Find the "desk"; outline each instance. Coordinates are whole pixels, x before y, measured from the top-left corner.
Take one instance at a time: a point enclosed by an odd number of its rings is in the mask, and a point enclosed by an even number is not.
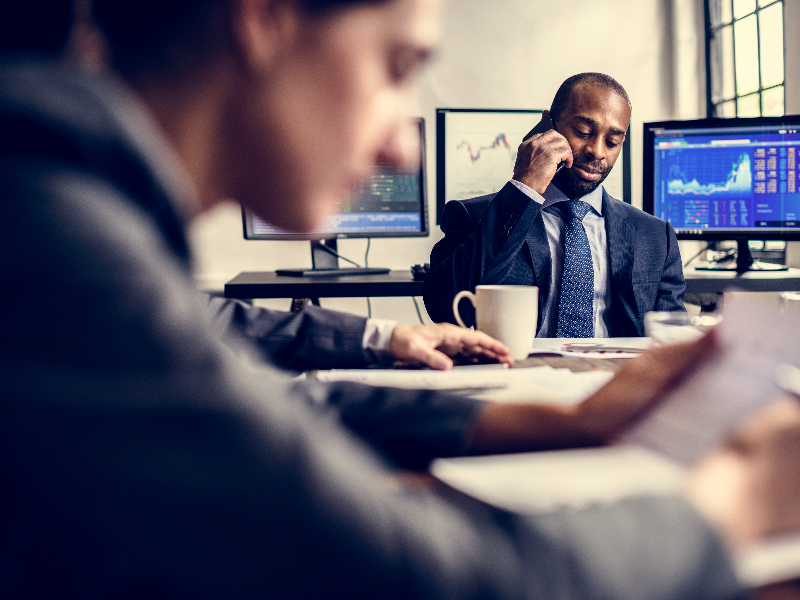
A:
[[[579,356],[564,356],[553,354],[534,354],[523,360],[515,362],[514,368],[549,366],[553,368],[566,368],[574,372],[581,372],[597,370],[602,370],[615,372],[627,361],[632,359],[621,358],[615,359],[585,358]]]
[[[771,292],[794,291],[800,290],[800,268],[790,268],[785,271],[750,271],[743,273],[738,273],[731,271],[699,271],[692,268],[685,268],[684,273],[686,281],[686,293],[720,293],[731,290],[761,292]]]
[[[686,284],[686,294],[684,298],[685,302],[701,306],[702,310],[713,311],[721,304],[722,294],[726,291],[771,292],[795,291],[800,289],[800,269],[792,268],[785,271],[748,271],[740,274],[734,271],[716,271],[696,270],[692,268],[685,268],[684,273]]]
[[[423,281],[414,280],[409,270],[398,270],[385,274],[368,276],[362,275],[327,277],[304,277],[280,276],[272,272],[243,272],[225,284],[225,297],[246,299],[261,298],[325,297],[406,296],[422,296]],[[800,268],[791,268],[786,271],[749,271],[743,274],[727,271],[699,271],[688,267],[685,272],[687,293],[720,293],[729,290],[776,292],[800,290]]]
[[[562,353],[564,344],[583,343],[594,343],[604,347],[609,345],[637,349],[648,349],[651,344],[650,338],[634,338],[534,338],[532,352],[526,359],[515,362],[514,368],[547,366],[557,369],[567,369],[573,372],[581,372],[601,370],[615,372],[627,361],[636,356],[637,352],[627,353],[617,353],[577,352]]]
[[[224,297],[243,299],[266,298],[288,298],[299,299],[310,298],[314,304],[319,304],[319,297],[363,297],[422,296],[423,281],[414,280],[410,270],[399,270],[379,275],[355,275],[328,277],[302,277],[280,276],[272,272],[242,272],[224,285]],[[760,292],[800,291],[800,268],[791,268],[786,271],[750,271],[743,273],[727,271],[699,271],[688,267],[685,272],[687,294],[718,294],[732,290]],[[713,304],[711,301],[694,302],[703,305]]]
[[[242,299],[265,298],[288,298],[299,299],[310,298],[317,306],[320,297],[380,297],[403,296],[422,296],[423,280],[414,280],[410,270],[400,270],[378,275],[359,275],[312,277],[279,276],[272,272],[243,272],[224,285],[224,297]]]
[[[561,340],[538,338],[535,344],[535,353],[523,360],[517,361],[511,370],[500,365],[463,365],[447,371],[424,369],[389,368],[337,369],[326,371],[312,371],[312,376],[324,381],[349,381],[381,386],[415,389],[454,390],[480,398],[503,401],[537,400],[542,402],[569,403],[587,396],[606,381],[628,358],[601,358],[580,354],[565,356],[549,351],[555,345],[561,348]],[[643,338],[636,338],[644,346],[650,342]],[[598,377],[591,377],[588,372],[598,372]],[[542,370],[534,367],[552,367]]]

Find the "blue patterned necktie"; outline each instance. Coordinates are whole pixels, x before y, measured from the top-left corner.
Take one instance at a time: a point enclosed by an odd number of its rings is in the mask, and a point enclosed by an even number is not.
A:
[[[594,337],[593,316],[594,280],[593,262],[589,244],[582,220],[591,208],[588,203],[578,200],[570,200],[565,203],[567,207],[564,211],[567,222],[564,234],[565,243],[564,250],[564,260],[560,292],[558,320],[556,337],[571,337],[575,338]]]

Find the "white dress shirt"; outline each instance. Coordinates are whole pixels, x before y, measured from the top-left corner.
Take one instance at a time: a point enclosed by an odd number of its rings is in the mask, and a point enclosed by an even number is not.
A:
[[[514,185],[534,201],[542,205],[542,212],[551,258],[551,278],[547,301],[542,307],[542,324],[536,337],[555,337],[558,318],[561,280],[564,260],[564,244],[563,235],[566,224],[561,208],[552,205],[569,200],[558,187],[551,183],[542,196],[521,182],[511,180]],[[610,303],[610,287],[607,242],[604,218],[602,212],[602,186],[598,186],[594,191],[578,199],[588,203],[593,210],[588,211],[582,222],[587,235],[593,262],[594,278],[593,322],[594,328],[594,337],[608,337],[608,329],[606,321],[606,313]]]
[[[393,358],[390,351],[390,346],[393,330],[397,322],[393,320],[373,318],[368,318],[362,340],[362,347],[365,358],[369,363],[378,364],[391,365]]]

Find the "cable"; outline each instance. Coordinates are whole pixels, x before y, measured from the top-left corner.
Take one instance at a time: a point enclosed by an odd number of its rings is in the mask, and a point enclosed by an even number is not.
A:
[[[737,248],[728,248],[730,249],[716,251],[719,256],[708,262],[713,263],[722,263],[736,260],[737,254]]]
[[[367,245],[365,253],[364,264],[364,268],[368,267],[368,256],[371,242],[371,238],[367,238]],[[371,318],[371,301],[369,297],[366,298],[367,301],[368,313],[368,318]]]
[[[412,299],[414,303],[419,320],[422,325],[425,325],[425,323],[421,314],[421,313],[416,297],[412,296]]]
[[[361,269],[361,265],[343,256],[322,243],[318,246],[326,252],[355,266]],[[368,267],[368,256],[371,242],[371,238],[367,238],[367,245],[364,262],[364,267]],[[368,318],[371,318],[371,302],[369,297],[367,297]]]
[[[683,264],[684,269],[686,267],[704,252],[708,250],[709,246],[707,242],[706,246],[699,251]]]
[[[362,266],[357,263],[341,255],[337,252],[328,247],[324,244],[320,244],[319,247],[328,253],[353,265],[360,268]]]

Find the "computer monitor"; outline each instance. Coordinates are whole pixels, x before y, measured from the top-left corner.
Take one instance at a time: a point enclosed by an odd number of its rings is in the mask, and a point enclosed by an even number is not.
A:
[[[708,267],[745,271],[752,268],[765,269],[784,268],[777,265],[753,265],[748,240],[800,240],[800,182],[797,162],[800,157],[800,116],[742,118],[655,122],[644,124],[643,210],[671,222],[679,239],[692,239],[709,241],[734,240],[738,243],[737,264]]]
[[[445,203],[451,200],[461,200],[497,192],[511,179],[518,147],[524,137],[540,119],[542,111],[531,109],[474,109],[436,108],[437,224],[441,222],[441,218]],[[630,203],[630,130],[616,165],[603,184],[611,196]]]
[[[351,192],[328,218],[320,230],[312,234],[300,234],[283,231],[260,219],[247,209],[243,209],[244,237],[249,240],[311,240],[312,268],[280,269],[275,272],[281,275],[310,276],[320,276],[387,273],[390,269],[381,267],[339,267],[336,240],[343,238],[417,237],[429,235],[426,192],[425,127],[424,118],[414,118],[412,124],[418,135],[419,163],[413,171],[403,172],[392,166],[379,165],[371,177]]]

